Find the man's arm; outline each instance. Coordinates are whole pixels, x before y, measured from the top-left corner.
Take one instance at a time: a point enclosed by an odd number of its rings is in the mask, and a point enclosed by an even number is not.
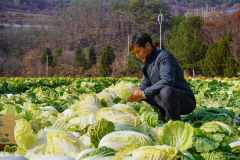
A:
[[[159,69],[159,73],[161,77],[161,80],[151,86],[144,89],[144,93],[147,98],[149,98],[159,93],[161,89],[165,86],[170,86],[174,87],[175,85],[175,80],[176,70],[175,59],[169,55],[160,60]]]
[[[144,91],[146,88],[150,86],[151,82],[150,82],[148,78],[147,80],[147,78],[143,73],[142,80],[142,81],[140,85],[139,90],[140,90]]]

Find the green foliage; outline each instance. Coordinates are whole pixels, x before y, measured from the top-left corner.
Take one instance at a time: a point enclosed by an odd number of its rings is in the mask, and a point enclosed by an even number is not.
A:
[[[207,152],[212,151],[219,147],[220,143],[218,142],[216,142],[207,138],[201,137],[195,137],[193,138],[194,142],[193,146],[195,147],[197,152]]]
[[[87,62],[84,56],[80,47],[77,47],[75,53],[75,59],[77,67],[79,67],[83,69],[85,69]]]
[[[102,138],[103,137],[107,134],[113,132],[115,129],[115,127],[113,123],[104,119],[102,119],[100,120],[93,124],[95,125],[89,127],[88,132],[90,136],[90,140],[93,145],[97,148],[99,143]]]
[[[128,153],[135,149],[136,149],[143,146],[153,145],[153,143],[152,139],[148,136],[142,133],[133,131],[114,131],[116,132],[112,132],[103,137],[99,143],[99,147],[104,146],[111,148],[119,152],[119,154],[123,153]]]
[[[4,150],[2,151],[6,152],[13,153],[17,150],[17,146],[15,145],[5,145]]]
[[[194,128],[188,123],[180,121],[174,121],[170,120],[169,122],[164,125],[162,131],[162,135],[164,135],[159,138],[158,144],[161,145],[165,144],[170,146],[175,147],[182,152],[183,152],[192,147],[193,142],[192,139],[194,132]],[[182,138],[179,138],[180,137]]]
[[[135,20],[139,23],[146,24],[158,24],[157,19],[157,17],[160,12],[164,14],[165,18],[165,20],[170,19],[169,9],[164,1],[154,0],[149,1],[147,2],[144,0],[134,0],[136,1],[131,1],[128,8],[129,8],[130,13],[134,16]]]
[[[154,127],[158,125],[158,119],[159,121],[158,117],[158,113],[153,111],[149,109],[149,110],[144,111],[142,114],[140,119],[142,123],[146,123],[150,126]]]
[[[55,67],[56,66],[58,62],[58,58],[62,55],[62,49],[60,48],[59,47],[56,51],[55,55],[53,59],[52,65],[50,66]]]
[[[29,159],[29,156],[40,157],[46,156],[50,153],[52,159],[61,159],[59,154],[65,155],[77,159],[106,159],[119,158],[118,155],[131,159],[157,159],[162,156],[165,159],[179,159],[179,153],[182,159],[193,159],[202,160],[206,159],[215,160],[227,160],[231,159],[235,160],[239,153],[240,147],[239,134],[239,117],[240,113],[239,106],[240,103],[239,80],[229,79],[220,79],[216,80],[212,79],[205,80],[189,79],[188,81],[192,87],[197,99],[198,105],[192,113],[182,117],[182,121],[170,121],[164,124],[157,123],[157,113],[154,107],[147,103],[146,101],[123,104],[119,104],[105,103],[104,109],[101,104],[101,99],[112,101],[116,98],[117,92],[114,86],[123,81],[126,83],[132,83],[137,87],[140,83],[140,79],[127,77],[117,79],[112,78],[12,78],[0,78],[0,110],[6,112],[1,114],[8,114],[11,112],[16,116],[23,118],[23,119],[16,121],[15,132],[15,136],[17,147],[12,147],[6,146],[3,151],[14,152],[17,148],[17,152]],[[76,125],[83,127],[76,131]],[[11,153],[4,153],[7,154],[15,155]],[[84,92],[89,94],[81,94]]]
[[[237,72],[237,64],[230,52],[230,49],[229,44],[231,40],[231,34],[229,31],[227,35],[224,39],[222,39],[218,42],[214,43],[211,45],[209,47],[206,53],[205,59],[202,62],[202,68],[201,66],[204,75],[207,76],[224,76],[231,77],[236,76]]]
[[[137,58],[135,54],[132,52],[130,52],[129,56],[127,58],[127,63],[126,70],[127,72],[132,74],[138,72],[140,69],[141,60]]]
[[[206,153],[202,153],[201,155],[204,159],[211,160],[235,160],[239,159],[232,154],[227,152],[212,151],[214,152]]]
[[[180,0],[182,1],[177,1],[183,4],[191,3],[195,3],[197,5],[203,6],[205,7],[208,3],[208,5],[213,6],[225,4],[232,5],[235,3],[239,2],[239,0]],[[168,0],[168,3],[172,4],[176,4],[178,3],[174,0]]]
[[[200,38],[200,36],[199,32],[201,29],[201,21],[200,17],[195,17],[193,16],[188,18],[182,17],[176,17],[173,28],[172,28],[170,37],[166,45],[166,49],[173,53],[176,58],[183,69],[189,70],[195,68],[200,67],[200,60],[204,58],[204,46],[203,42]]]
[[[107,156],[111,156],[115,155],[116,151],[110,148],[104,146],[99,148],[98,148],[91,151],[85,154],[80,157],[79,156],[79,160],[86,159],[84,158],[89,158],[93,157],[94,159],[94,156],[104,156],[102,157]]]
[[[100,65],[99,72],[100,76],[105,76],[109,75],[111,71],[110,70],[110,66],[113,62],[115,58],[114,52],[112,48],[108,42],[103,49],[102,52],[100,59]]]
[[[11,54],[15,56],[17,56],[23,53],[23,47],[22,49],[23,44],[23,40],[20,36],[15,42],[14,44],[10,49]]]
[[[88,62],[90,65],[91,66],[95,64],[96,64],[96,54],[94,50],[93,46],[90,46],[88,50]]]
[[[53,59],[51,50],[48,48],[46,48],[42,56],[41,61],[42,64],[45,64],[47,60],[48,59],[48,65],[52,65],[52,63]],[[47,57],[48,55],[48,58]]]

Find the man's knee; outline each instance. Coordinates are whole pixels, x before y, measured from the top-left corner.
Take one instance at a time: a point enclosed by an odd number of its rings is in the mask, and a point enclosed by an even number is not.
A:
[[[168,101],[174,99],[174,97],[176,93],[175,94],[175,89],[174,88],[169,86],[166,86],[162,88],[160,92],[161,100],[164,101]]]

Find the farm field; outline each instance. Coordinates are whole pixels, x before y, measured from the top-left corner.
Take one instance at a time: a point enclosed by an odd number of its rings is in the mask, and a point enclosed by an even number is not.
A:
[[[126,101],[132,94],[132,85],[139,86],[141,82],[141,79],[128,77],[120,78],[109,78],[101,77],[99,78],[0,78],[0,114],[21,117],[16,122],[14,133],[15,140],[17,145],[6,145],[0,153],[0,158],[39,159],[53,159],[101,160],[155,160],[159,159],[164,160],[175,160],[179,159],[184,160],[236,160],[240,158],[240,81],[237,79],[193,79],[189,78],[187,80],[196,96],[197,104],[197,108],[190,114],[181,117],[182,121],[171,121],[164,123],[157,109],[143,101],[132,103]],[[4,142],[0,129],[0,144]]]

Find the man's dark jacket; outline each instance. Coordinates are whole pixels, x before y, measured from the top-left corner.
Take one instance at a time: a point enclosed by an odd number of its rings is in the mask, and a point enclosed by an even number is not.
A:
[[[177,89],[185,94],[187,94],[194,98],[194,95],[187,82],[184,77],[183,72],[181,68],[173,55],[169,52],[165,50],[160,50],[156,48],[154,48],[153,52],[149,55],[147,56],[146,61],[147,62],[141,64],[141,67],[143,71],[143,75],[142,82],[139,88],[141,90],[143,90],[147,98],[153,98],[155,94],[156,95],[159,94],[161,89],[165,86],[171,86]]]

